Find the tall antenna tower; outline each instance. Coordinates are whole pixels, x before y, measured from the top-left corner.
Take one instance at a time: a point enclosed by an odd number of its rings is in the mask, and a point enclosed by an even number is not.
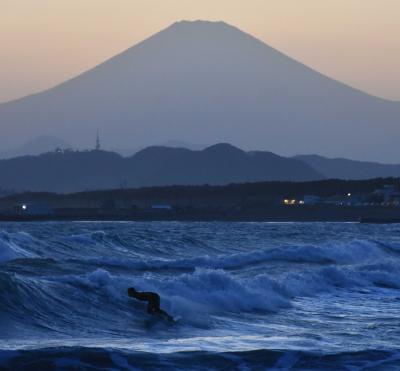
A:
[[[97,129],[96,143],[95,148],[96,150],[100,150],[101,149],[100,140],[99,134],[99,130]]]

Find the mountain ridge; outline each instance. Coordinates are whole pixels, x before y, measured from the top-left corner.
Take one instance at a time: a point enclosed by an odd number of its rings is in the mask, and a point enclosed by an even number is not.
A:
[[[333,179],[335,178],[340,179],[359,180],[371,178],[400,177],[400,164],[384,164],[376,162],[366,161],[360,161],[342,158],[329,158],[318,155],[298,155],[291,158],[297,159],[309,165],[325,177]]]
[[[165,185],[199,185],[203,184],[218,185],[233,183],[243,183],[267,180],[318,180],[324,178],[308,165],[294,159],[290,159],[267,153],[262,157],[255,156],[230,145],[224,144],[209,147],[203,150],[195,151],[187,149],[156,146],[146,148],[129,157],[123,157],[117,153],[98,150],[82,151],[51,152],[36,156],[27,156],[6,160],[0,160],[0,184],[2,189],[38,191],[69,192],[126,187],[160,186]]]
[[[124,187],[160,186],[177,185],[199,185],[203,184],[218,185],[233,183],[247,183],[272,180],[281,181],[301,181],[325,179],[361,180],[375,178],[400,177],[400,164],[383,164],[371,162],[363,162],[341,158],[331,159],[316,155],[300,155],[292,157],[283,157],[268,151],[245,151],[228,143],[218,143],[199,150],[162,146],[158,145],[147,147],[130,156],[123,156],[115,152],[99,150],[74,151],[69,149],[35,155],[30,155],[0,160],[0,188],[4,189],[63,192],[67,192]]]

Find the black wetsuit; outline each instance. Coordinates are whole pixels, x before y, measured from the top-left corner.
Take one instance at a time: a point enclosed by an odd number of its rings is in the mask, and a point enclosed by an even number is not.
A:
[[[160,309],[160,297],[157,293],[151,292],[142,292],[136,291],[132,296],[136,299],[142,301],[146,301],[148,302],[147,311],[149,314],[158,314],[164,316],[167,320],[172,321],[174,321],[173,317],[172,317],[167,313],[164,310]]]
[[[154,314],[160,311],[160,297],[157,293],[151,292],[140,292],[136,291],[134,297],[139,300],[142,301],[148,301],[147,312],[150,314]]]

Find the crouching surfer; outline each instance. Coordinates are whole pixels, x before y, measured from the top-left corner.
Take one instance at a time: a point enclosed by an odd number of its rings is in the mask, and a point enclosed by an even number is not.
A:
[[[127,289],[128,296],[136,299],[142,301],[148,301],[147,310],[148,313],[154,315],[159,315],[171,322],[175,322],[172,316],[171,316],[166,312],[160,308],[160,297],[157,293],[153,292],[141,292],[132,287]]]

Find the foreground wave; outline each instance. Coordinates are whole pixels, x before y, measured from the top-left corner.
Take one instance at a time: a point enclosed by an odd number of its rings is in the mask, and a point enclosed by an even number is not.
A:
[[[14,370],[23,368],[27,369],[48,370],[55,369],[62,370],[79,369],[102,370],[106,369],[127,370],[135,370],[139,369],[152,370],[174,369],[195,370],[209,370],[216,369],[237,370],[258,369],[327,370],[350,369],[360,370],[365,369],[377,369],[394,370],[400,368],[400,352],[395,352],[372,350],[353,353],[349,352],[333,354],[321,354],[304,352],[264,350],[259,350],[239,352],[225,352],[221,353],[193,351],[164,354],[159,354],[140,352],[131,352],[112,349],[82,348],[77,347],[73,348],[58,348],[24,351],[12,351],[0,353],[4,369]]]

